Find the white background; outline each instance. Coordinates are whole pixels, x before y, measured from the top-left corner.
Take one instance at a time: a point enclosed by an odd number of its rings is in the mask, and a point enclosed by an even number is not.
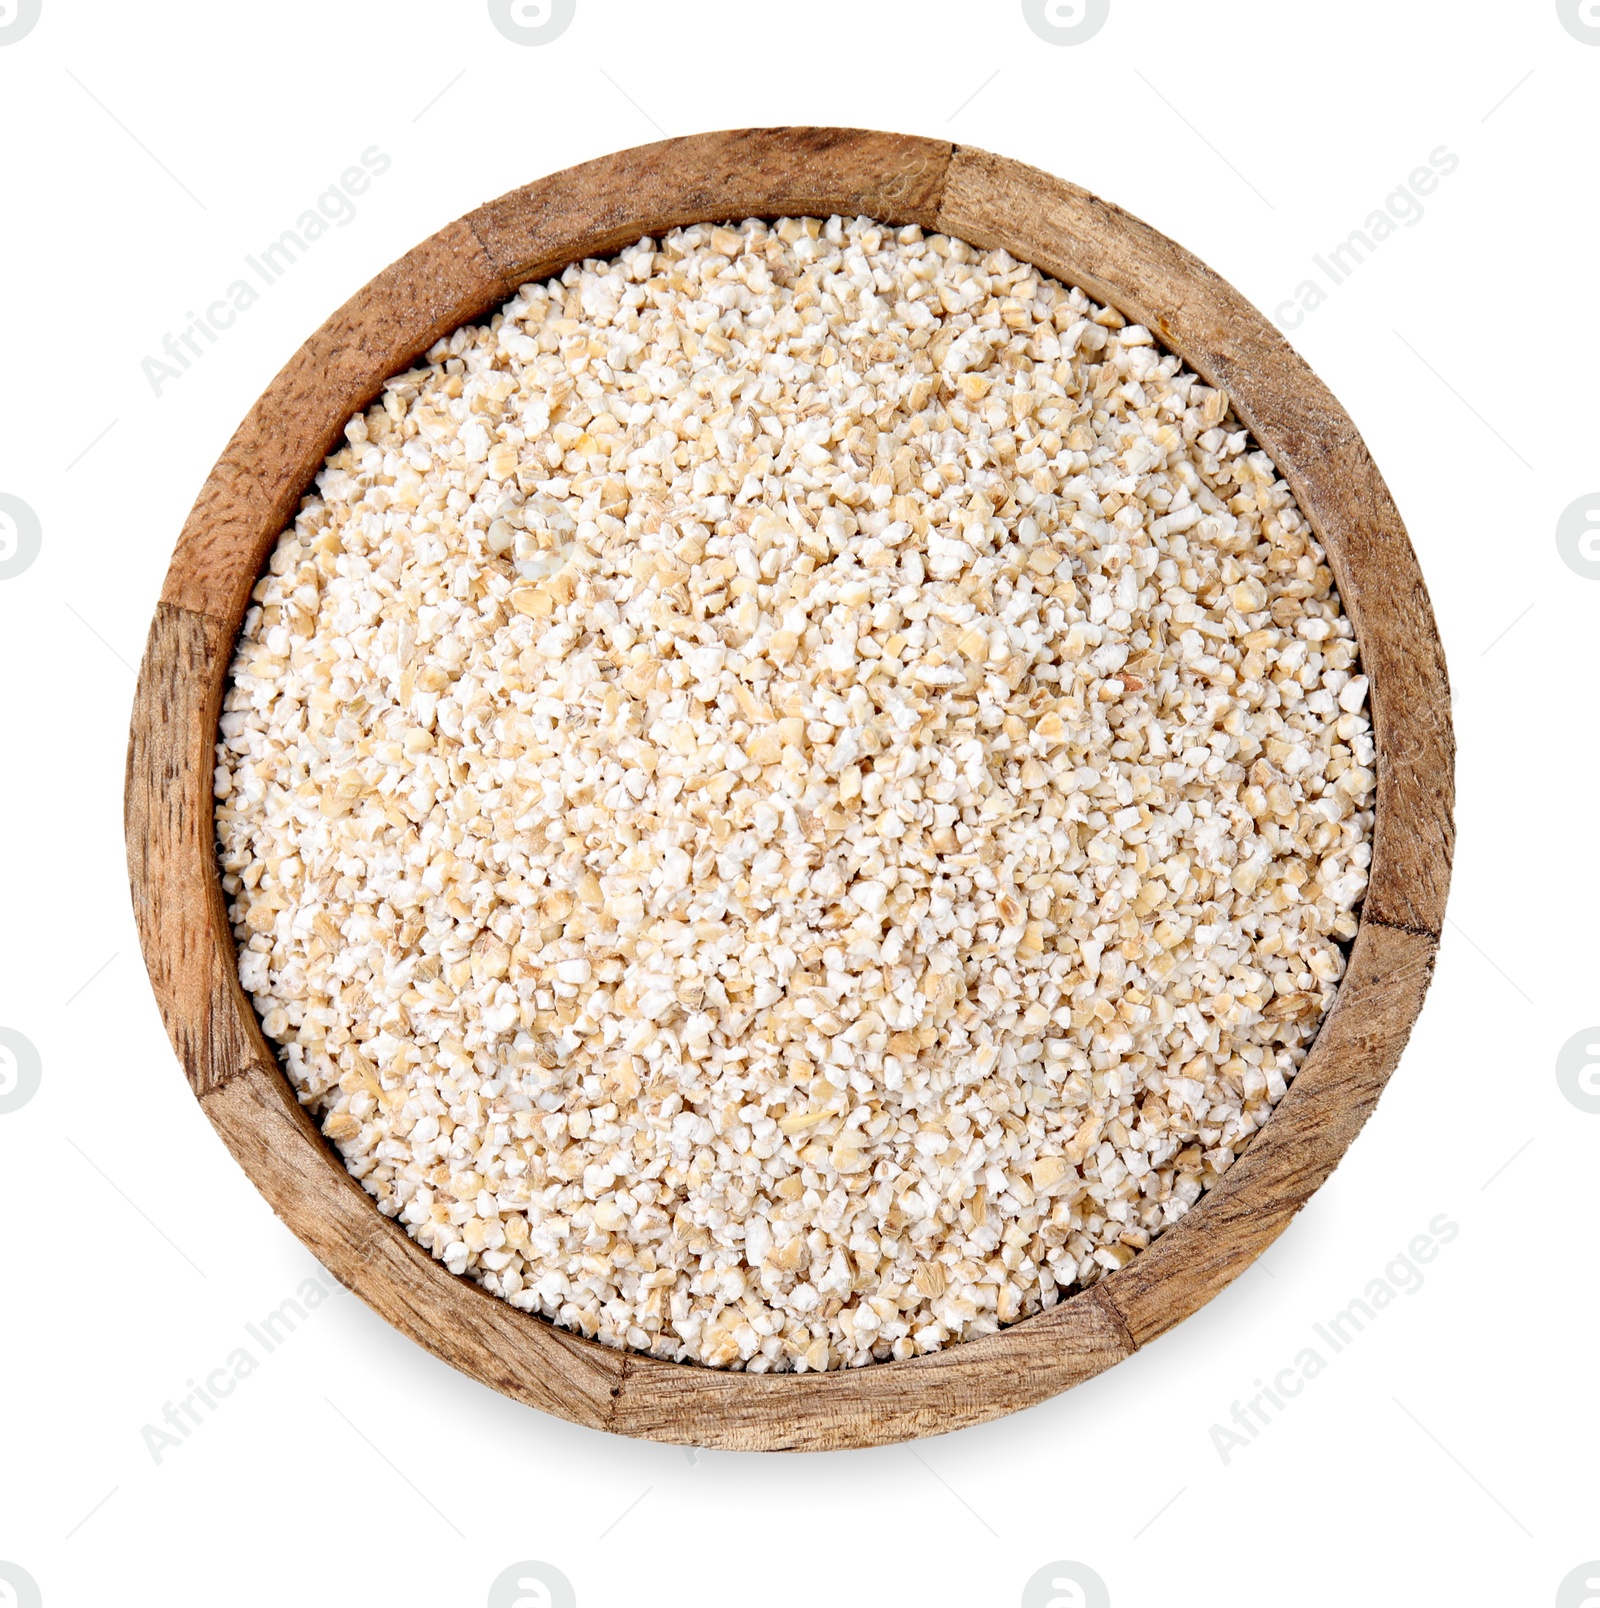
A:
[[[44,1065],[38,1096],[0,1119],[0,1557],[31,1573],[48,1608],[91,1603],[480,1605],[506,1565],[544,1559],[570,1577],[579,1605],[1015,1604],[1041,1565],[1078,1559],[1103,1575],[1113,1605],[1556,1604],[1561,1580],[1600,1552],[1597,1217],[1600,1120],[1561,1097],[1553,1067],[1561,1044],[1598,1019],[1593,719],[1600,585],[1563,567],[1553,537],[1561,510],[1600,487],[1594,120],[1600,51],[1563,30],[1554,0],[1288,5],[1268,0],[1116,0],[1099,36],[1070,48],[1037,39],[1015,1],[583,1],[563,38],[535,49],[505,41],[480,0],[230,6],[46,0],[38,27],[0,52],[0,487],[38,512],[42,554],[0,592],[0,1023],[33,1041]],[[184,513],[241,415],[307,333],[369,277],[448,220],[538,175],[667,133],[786,121],[876,126],[975,143],[1081,182],[1179,239],[1270,312],[1439,145],[1461,166],[1291,337],[1353,415],[1396,494],[1430,585],[1454,679],[1461,787],[1457,872],[1436,983],[1397,1076],[1340,1170],[1260,1263],[1192,1320],[1114,1371],[1026,1413],[909,1447],[805,1457],[699,1453],[594,1434],[510,1403],[424,1354],[344,1293],[326,1304],[159,1466],[140,1433],[314,1270],[212,1133],[169,1052],[136,948],[119,816],[133,669]],[[159,399],[139,366],[374,143],[394,159],[347,227],[333,229]],[[1455,1242],[1256,1439],[1224,1464],[1209,1433],[1442,1212],[1461,1227]]]

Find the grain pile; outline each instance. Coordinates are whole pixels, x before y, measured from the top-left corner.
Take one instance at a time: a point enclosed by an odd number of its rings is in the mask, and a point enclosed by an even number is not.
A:
[[[299,1094],[379,1205],[448,1266],[515,1304],[608,1343],[718,1366],[812,1370],[925,1353],[1015,1320],[1122,1265],[1189,1209],[1269,1117],[1334,996],[1370,856],[1373,750],[1353,635],[1310,527],[1227,403],[1122,317],[1001,254],[860,219],[689,228],[523,289],[487,324],[458,331],[358,417],[273,555],[243,629],[218,741],[217,833],[245,984]]]

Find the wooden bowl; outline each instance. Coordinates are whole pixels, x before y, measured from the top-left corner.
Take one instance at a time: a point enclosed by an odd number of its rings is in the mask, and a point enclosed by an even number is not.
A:
[[[1199,1308],[1252,1262],[1328,1176],[1367,1118],[1397,1060],[1426,994],[1443,917],[1452,851],[1453,742],[1445,664],[1423,580],[1394,503],[1350,419],[1279,333],[1223,279],[1151,227],[1071,184],[984,151],[916,137],[845,129],[782,128],[699,135],[624,151],[531,183],[450,224],[376,277],[307,340],[248,414],[203,487],[178,541],[151,629],[137,690],[127,768],[126,826],[131,884],[145,960],[171,1039],[204,1112],[269,1203],[325,1266],[402,1332],[476,1379],[538,1409],[616,1433],[728,1449],[829,1449],[877,1444],[956,1429],[1036,1403],[1119,1362]],[[514,1308],[438,1263],[378,1209],[299,1105],[239,983],[214,843],[212,780],[219,708],[238,630],[259,571],[349,418],[442,336],[489,313],[524,284],[686,223],[838,213],[943,232],[1010,253],[1143,323],[1211,385],[1220,387],[1286,479],[1325,547],[1371,683],[1379,782],[1370,884],[1339,999],[1278,1110],[1217,1187],[1123,1270],[1009,1329],[922,1358],[825,1373],[757,1375],[668,1362],[599,1345]]]

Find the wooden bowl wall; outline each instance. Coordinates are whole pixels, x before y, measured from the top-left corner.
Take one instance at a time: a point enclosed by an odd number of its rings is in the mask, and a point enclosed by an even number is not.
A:
[[[1453,746],[1445,665],[1424,583],[1394,503],[1353,425],[1334,398],[1259,312],[1202,263],[1147,225],[1072,184],[981,150],[915,137],[845,129],[780,128],[701,135],[632,149],[541,179],[453,222],[376,277],[308,339],[248,414],[206,482],[181,533],[150,632],[132,719],[125,805],[130,878],[146,964],[173,1044],[201,1106],[255,1185],[319,1260],[399,1330],[464,1372],[522,1402],[599,1430],[728,1449],[825,1449],[871,1445],[951,1430],[1037,1403],[1127,1357],[1204,1304],[1251,1263],[1325,1180],[1371,1112],[1415,1021],[1429,982],[1444,912],[1452,849]],[[216,858],[211,787],[218,714],[238,629],[264,563],[349,418],[442,336],[489,313],[525,283],[690,222],[833,213],[946,232],[1024,260],[1144,324],[1210,384],[1221,388],[1284,476],[1325,547],[1371,683],[1379,782],[1370,884],[1339,998],[1284,1101],[1220,1184],[1121,1272],[1001,1332],[922,1358],[815,1375],[730,1373],[607,1348],[520,1311],[446,1269],[380,1212],[298,1104],[240,984]]]

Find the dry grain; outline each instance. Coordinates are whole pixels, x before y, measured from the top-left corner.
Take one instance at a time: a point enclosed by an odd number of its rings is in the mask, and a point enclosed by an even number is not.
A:
[[[1354,640],[1320,549],[1288,490],[1216,393],[1119,316],[1003,254],[837,218],[683,230],[522,290],[488,325],[460,330],[357,419],[271,560],[241,634],[217,752],[218,837],[246,985],[296,1087],[367,1189],[434,1254],[508,1300],[604,1342],[727,1367],[816,1369],[926,1352],[1015,1320],[1122,1265],[1192,1206],[1270,1116],[1334,996],[1370,861],[1373,750]]]

